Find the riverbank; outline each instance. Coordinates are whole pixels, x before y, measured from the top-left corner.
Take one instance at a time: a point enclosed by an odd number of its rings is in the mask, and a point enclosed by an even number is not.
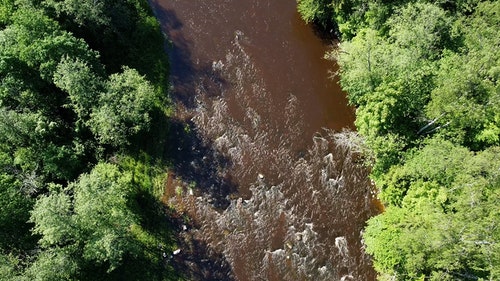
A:
[[[179,278],[167,260],[169,254],[176,249],[170,222],[166,218],[166,208],[160,203],[167,164],[164,141],[167,128],[166,120],[170,109],[167,88],[168,61],[164,51],[164,40],[157,22],[151,13],[147,1],[117,1],[3,1],[0,5],[1,47],[0,62],[0,200],[2,207],[0,215],[0,280],[175,280]]]
[[[370,2],[362,8],[355,3],[348,3],[340,7],[326,5],[319,1],[302,0],[298,2],[306,20],[322,20],[321,15],[329,15],[336,20],[344,39],[339,48],[330,54],[340,65],[340,82],[352,105],[356,106],[356,127],[368,146],[375,161],[371,176],[374,180],[386,209],[384,213],[369,220],[364,236],[366,251],[374,257],[374,264],[381,280],[441,280],[498,279],[498,256],[494,258],[500,236],[492,227],[500,218],[492,204],[499,199],[499,149],[500,131],[498,103],[499,99],[497,68],[499,64],[497,27],[500,19],[499,1],[469,2],[454,1],[443,5],[408,2],[400,4],[383,4]],[[357,11],[351,15],[346,10]]]

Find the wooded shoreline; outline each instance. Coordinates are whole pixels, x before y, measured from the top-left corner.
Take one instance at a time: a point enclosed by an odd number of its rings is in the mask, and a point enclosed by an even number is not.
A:
[[[364,235],[366,250],[372,256],[380,280],[495,280],[500,278],[500,231],[498,227],[500,216],[497,206],[500,199],[500,89],[499,85],[500,69],[499,41],[500,1],[453,1],[441,2],[419,1],[398,1],[389,3],[352,1],[300,0],[297,7],[305,20],[324,25],[334,25],[343,37],[340,47],[328,54],[340,64],[340,84],[347,93],[350,103],[356,107],[356,127],[363,138],[373,161],[372,178],[379,190],[379,195],[386,208],[384,213],[369,220]]]

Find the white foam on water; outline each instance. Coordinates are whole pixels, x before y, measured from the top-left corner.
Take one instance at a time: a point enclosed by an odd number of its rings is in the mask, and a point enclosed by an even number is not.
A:
[[[199,223],[199,228],[190,230],[194,237],[207,244],[215,252],[221,253],[233,268],[245,268],[245,273],[253,280],[265,279],[272,275],[280,276],[280,280],[352,280],[363,280],[356,270],[360,264],[370,262],[361,253],[360,230],[363,218],[356,215],[360,209],[369,208],[355,203],[369,195],[369,182],[366,178],[367,171],[356,159],[361,148],[350,141],[356,136],[348,131],[339,135],[326,129],[313,137],[313,144],[308,151],[297,154],[291,144],[301,140],[302,122],[299,103],[294,95],[289,95],[285,108],[280,111],[286,127],[267,117],[276,113],[276,109],[263,81],[241,42],[245,40],[245,33],[236,30],[232,47],[222,59],[213,61],[211,69],[227,81],[229,86],[220,86],[221,93],[212,95],[202,81],[195,90],[198,96],[198,106],[192,119],[196,131],[205,143],[214,149],[214,153],[229,160],[227,166],[217,168],[217,175],[223,177],[230,176],[246,186],[251,192],[251,198],[233,198],[225,210],[215,209],[207,198],[195,198],[186,194],[171,199],[171,205],[179,206]],[[228,99],[234,100],[243,113],[244,119],[233,118]],[[358,241],[349,245],[348,241]]]

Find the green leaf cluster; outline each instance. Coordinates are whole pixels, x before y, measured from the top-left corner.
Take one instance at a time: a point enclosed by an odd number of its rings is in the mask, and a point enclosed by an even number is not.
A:
[[[164,123],[153,118],[166,118],[168,99],[166,91],[167,62],[163,47],[164,39],[146,1],[135,0],[121,1],[93,1],[54,0],[50,1],[6,0],[0,2],[0,225],[0,280],[172,280],[176,278],[157,245],[162,244],[162,251],[168,251],[173,245],[169,228],[164,219],[165,211],[158,199],[158,185],[162,185],[165,168],[160,155],[142,156],[141,145],[137,143],[141,136],[150,132],[150,128]],[[143,48],[146,35],[150,44]]]
[[[351,39],[359,33],[364,28],[370,28],[375,29],[381,33],[388,33],[390,22],[389,18],[396,14],[400,13],[403,7],[417,3],[424,4],[432,4],[454,14],[468,14],[472,12],[480,0],[431,1],[397,0],[384,1],[374,0],[365,1],[355,0],[297,0],[297,10],[305,21],[316,23],[323,27],[329,29],[333,28],[338,31],[338,35],[345,39]],[[433,22],[417,22],[413,22],[415,27],[425,31],[427,24],[433,24]],[[432,11],[419,10],[423,13],[428,13],[429,19],[433,17]],[[434,14],[435,18],[439,20],[439,15]],[[413,8],[418,10],[422,7],[415,7]]]
[[[65,188],[60,187],[52,187],[52,192],[38,198],[31,214],[31,220],[34,224],[33,232],[41,236],[39,243],[43,250],[47,249],[50,254],[39,257],[34,265],[27,271],[33,271],[34,279],[47,280],[57,279],[53,277],[38,277],[39,269],[37,263],[59,263],[61,258],[67,263],[71,263],[75,265],[66,267],[57,272],[50,270],[46,274],[63,274],[73,277],[68,279],[82,279],[82,275],[78,278],[79,274],[89,274],[85,271],[81,272],[73,270],[74,266],[80,268],[89,263],[105,266],[107,272],[111,272],[120,266],[126,256],[137,257],[140,252],[140,246],[134,238],[131,227],[139,223],[138,219],[127,205],[133,192],[134,187],[129,176],[120,171],[116,165],[108,164],[99,164],[93,168],[90,174],[83,174],[77,181],[72,183]]]
[[[500,201],[500,151],[497,146],[475,154],[464,148],[444,140],[432,139],[426,146],[417,152],[405,165],[392,167],[383,188],[389,188],[388,192],[381,193],[392,198],[382,198],[389,204],[384,213],[370,220],[364,234],[366,249],[375,259],[374,264],[381,277],[392,278],[398,280],[493,280],[499,279],[500,250],[499,246],[500,234],[498,223],[500,216],[497,205]]]
[[[380,191],[379,196],[385,206],[384,213],[369,220],[363,236],[367,252],[372,255],[380,280],[499,280],[500,256],[500,241],[498,204],[500,199],[500,124],[499,51],[500,1],[370,1],[362,3],[348,3],[357,13],[341,15],[335,8],[340,2],[325,2],[303,1],[302,14],[308,14],[314,20],[326,13],[333,14],[344,39],[339,48],[327,55],[339,61],[340,86],[348,93],[349,102],[356,107],[356,127],[371,151],[375,163],[371,175]]]

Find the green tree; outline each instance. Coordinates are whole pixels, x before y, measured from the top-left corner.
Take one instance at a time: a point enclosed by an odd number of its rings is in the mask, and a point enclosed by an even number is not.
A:
[[[41,235],[40,246],[50,251],[42,255],[43,262],[59,264],[58,260],[62,259],[60,254],[70,254],[78,265],[82,266],[89,261],[108,266],[108,273],[120,266],[124,257],[128,255],[135,256],[138,250],[137,245],[131,232],[132,225],[137,223],[137,218],[130,210],[127,204],[132,190],[130,179],[120,172],[116,166],[109,164],[99,164],[88,174],[82,175],[79,180],[65,189],[55,186],[51,187],[52,193],[37,200],[31,216],[31,221],[35,223],[34,232]],[[58,249],[53,254],[50,249]],[[50,259],[57,259],[54,261],[47,261]]]
[[[34,8],[22,8],[17,10],[13,16],[13,24],[3,30],[3,52],[17,57],[29,66],[39,72],[40,77],[47,81],[51,81],[57,65],[63,56],[70,55],[74,57],[78,57],[89,62],[96,63],[96,53],[91,51],[83,40],[76,38],[71,34],[60,29],[58,23],[47,16],[41,11]]]
[[[495,226],[500,219],[496,206],[499,201],[499,153],[498,148],[500,136],[499,89],[498,27],[500,22],[500,2],[483,2],[471,5],[466,0],[450,3],[400,2],[382,4],[380,16],[387,12],[392,13],[384,23],[372,24],[370,28],[358,29],[353,39],[343,43],[336,55],[340,66],[340,81],[352,104],[356,106],[356,126],[375,156],[375,165],[372,171],[372,176],[380,190],[380,197],[387,206],[385,212],[369,221],[364,236],[367,252],[374,256],[374,264],[382,280],[498,280],[499,257],[498,252],[499,231]],[[365,15],[369,19],[371,9],[377,6],[369,5],[369,10]],[[465,10],[468,16],[460,15]]]
[[[386,172],[391,165],[399,163],[403,151],[412,147],[419,139],[418,131],[422,124],[424,117],[425,108],[433,88],[435,67],[433,63],[417,56],[414,51],[394,43],[392,38],[384,38],[373,29],[363,29],[352,41],[341,44],[341,48],[336,54],[340,67],[340,82],[343,89],[347,91],[350,103],[357,107],[355,123],[358,129],[374,152],[376,161],[373,174],[376,179],[381,173]]]
[[[396,10],[394,15],[388,21],[389,35],[395,45],[410,51],[415,59],[427,59],[432,60],[439,57],[443,49],[450,49],[454,47],[455,40],[452,31],[453,18],[444,10],[438,6],[428,3],[416,3],[405,6]]]
[[[12,252],[16,254],[23,254],[34,246],[35,239],[31,236],[29,231],[32,225],[28,223],[29,213],[33,205],[34,201],[29,195],[30,187],[30,179],[22,175],[21,171],[17,171],[11,156],[2,151],[0,154],[0,170],[3,170],[0,174],[0,226],[2,230],[0,234],[0,249],[8,253]]]
[[[100,143],[116,146],[127,145],[129,137],[133,136],[140,132],[144,132],[148,127],[151,119],[150,114],[155,105],[156,97],[156,92],[152,85],[134,69],[124,68],[122,73],[111,75],[105,86],[106,90],[101,96],[99,102],[99,107],[93,111],[90,122],[90,126]]]
[[[137,203],[139,199],[158,204],[151,195],[153,188],[148,186],[139,188],[133,166],[105,164],[100,157],[112,155],[117,159],[121,158],[118,152],[125,154],[131,137],[146,132],[151,121],[151,110],[167,99],[158,95],[164,94],[166,69],[163,39],[157,22],[148,10],[147,1],[58,1],[0,0],[0,206],[0,225],[3,230],[0,234],[0,280],[113,280],[134,279],[162,280],[171,277],[163,275],[167,269],[158,253],[157,244],[165,242],[167,227],[164,223],[155,223],[163,228],[151,234],[151,226],[144,221],[164,222],[164,217],[143,219],[151,205]],[[163,216],[163,209],[155,205],[158,210],[154,215]],[[141,47],[146,37],[150,43],[146,49]],[[145,181],[140,184],[152,184],[145,175]]]
[[[77,252],[68,247],[66,248],[54,248],[48,249],[39,253],[36,259],[24,273],[18,276],[18,280],[54,281],[61,280],[77,280],[78,272],[80,269],[77,262]]]
[[[94,1],[63,0],[47,0],[43,1],[42,5],[54,9],[55,13],[59,16],[65,15],[73,18],[76,23],[81,26],[88,25],[93,26],[108,25],[110,22],[110,18],[106,14],[106,3],[111,1],[100,0]]]
[[[17,258],[7,254],[0,253],[0,279],[3,280],[16,280],[17,275],[16,268],[19,262]]]
[[[61,89],[68,93],[70,104],[69,104],[78,117],[78,122],[84,122],[89,119],[92,110],[99,101],[99,97],[103,91],[103,83],[100,78],[86,62],[79,59],[72,59],[68,57],[63,57],[57,66],[57,68],[54,74],[54,84]]]
[[[489,146],[500,144],[500,90],[498,81],[500,77],[500,56],[497,50],[499,43],[497,28],[500,23],[500,2],[486,2],[479,5],[474,17],[468,18],[458,22],[465,36],[465,47],[461,52],[455,53],[447,52],[440,61],[437,86],[432,93],[432,98],[427,108],[427,114],[433,119],[440,117],[435,126],[441,127],[440,132],[443,135],[475,150],[479,150]]]
[[[382,214],[370,220],[364,235],[368,253],[374,256],[376,269],[384,276],[394,276],[398,280],[419,280],[423,278],[431,280],[462,280],[482,278],[486,280],[495,280],[498,276],[499,257],[497,244],[500,240],[500,232],[495,226],[500,218],[500,214],[494,206],[498,203],[500,192],[499,178],[500,154],[498,148],[493,148],[475,155],[463,147],[456,146],[448,141],[434,140],[408,157],[408,161],[403,166],[393,167],[390,179],[385,184],[382,191],[385,196],[391,196],[390,192],[395,194],[403,188],[402,197]]]
[[[298,0],[298,10],[302,17],[306,22],[312,22],[316,21],[322,24],[325,24],[331,21],[333,16],[331,9],[331,1],[327,0]]]

